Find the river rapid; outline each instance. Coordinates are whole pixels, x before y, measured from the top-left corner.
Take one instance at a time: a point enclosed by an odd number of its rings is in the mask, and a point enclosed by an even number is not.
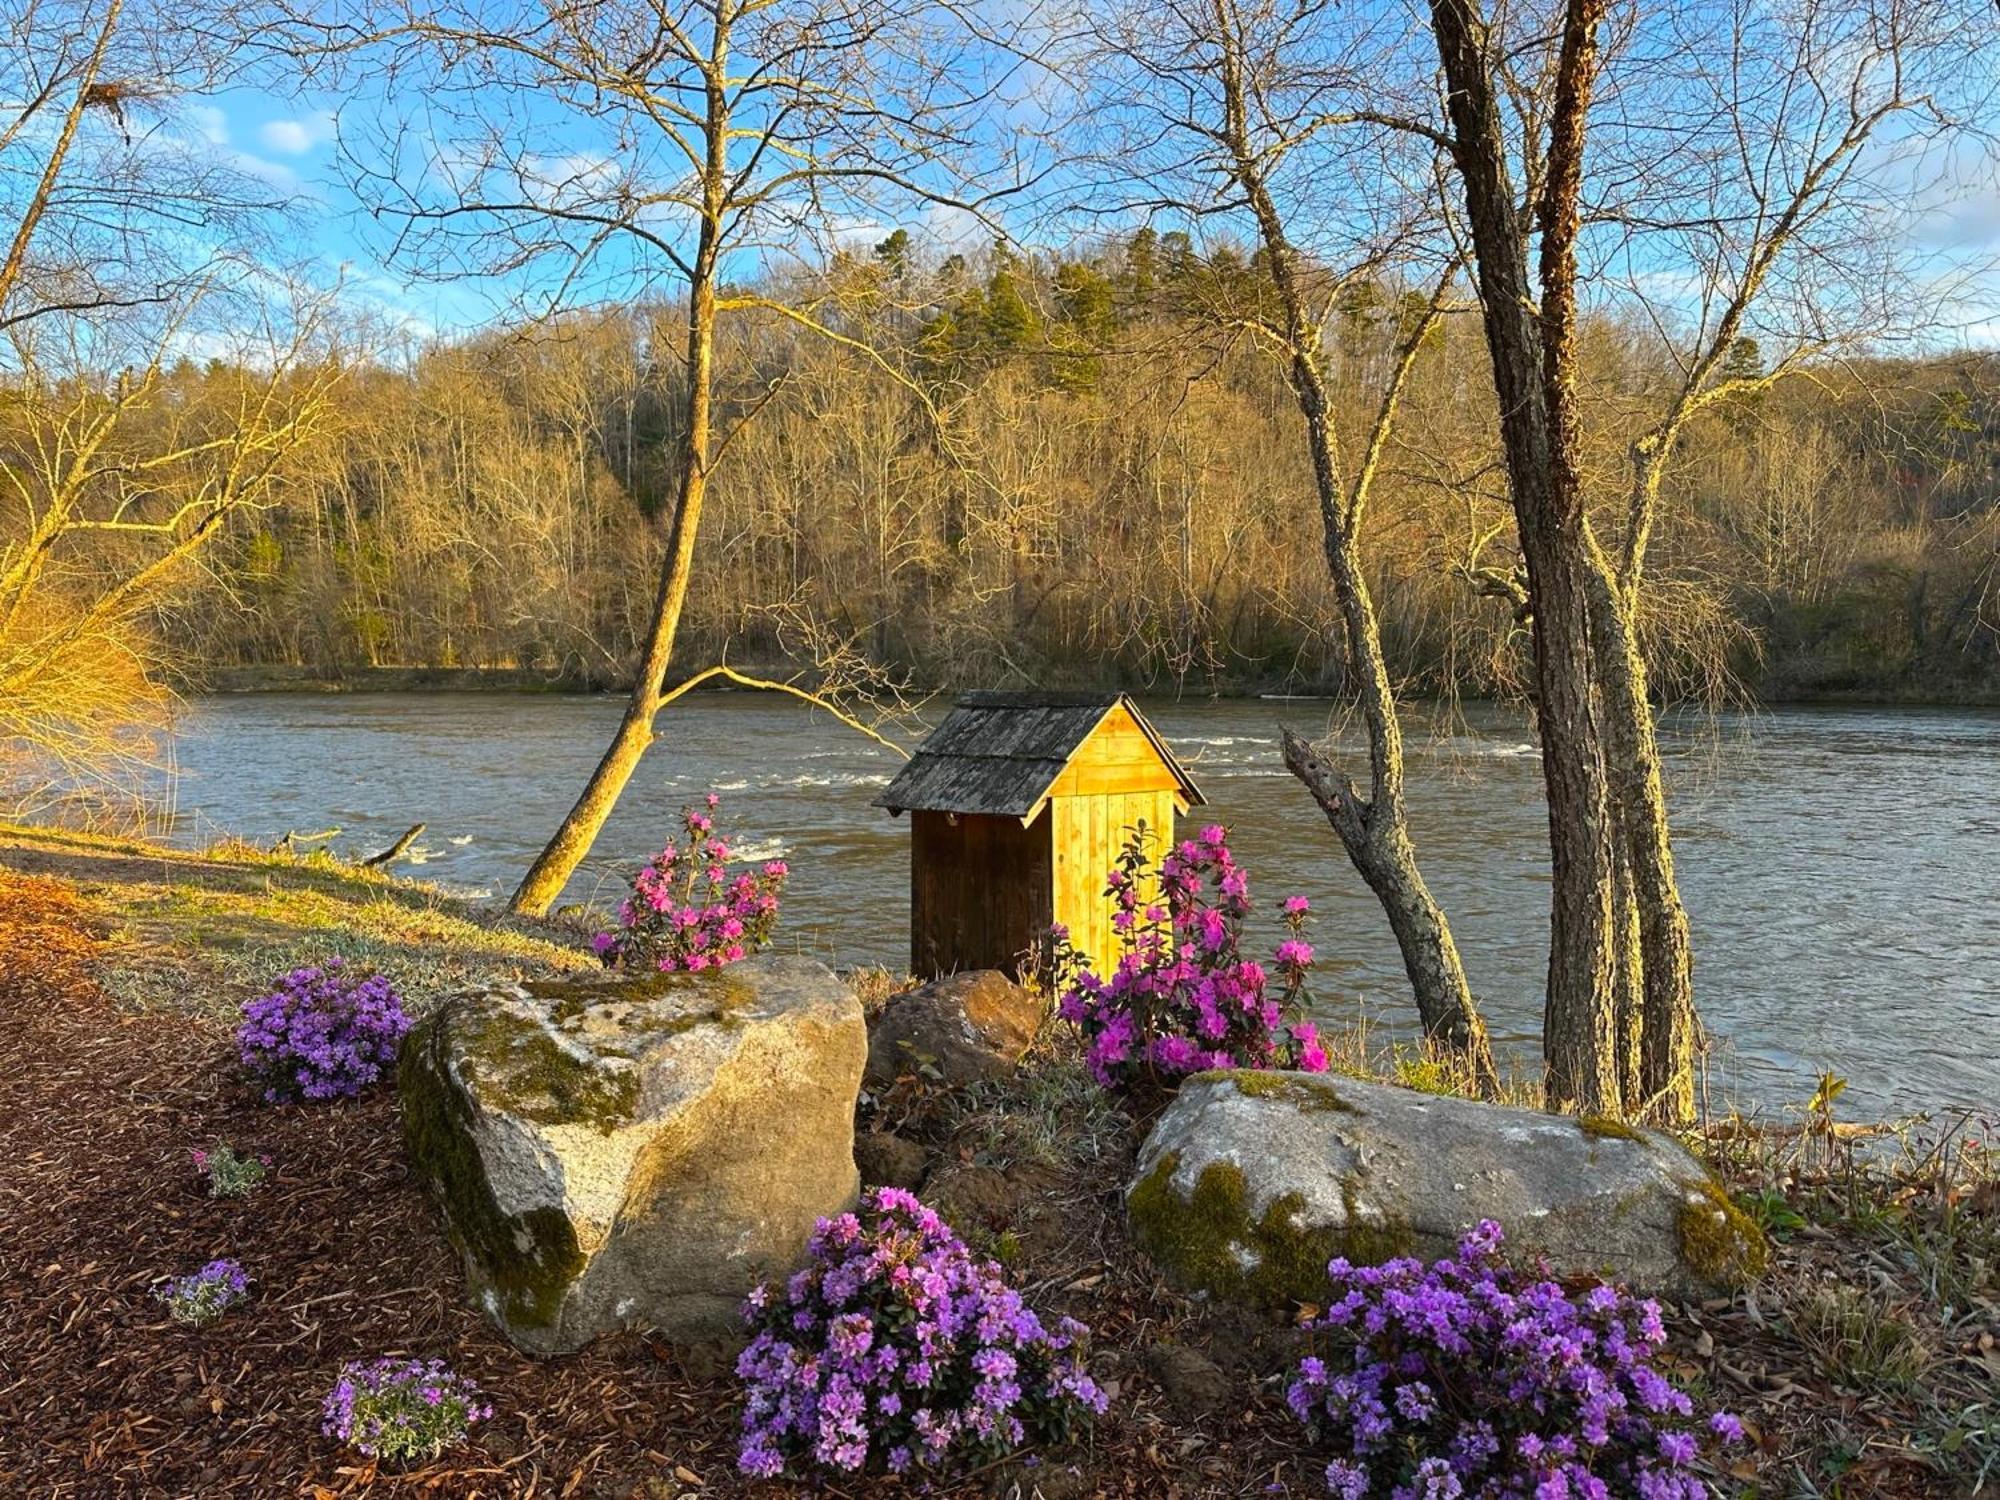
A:
[[[1842,708],[1782,710],[1668,727],[1665,738],[1681,882],[1693,922],[1700,1006],[1716,1041],[1709,1059],[1710,1096],[1775,1113],[1796,1110],[1828,1067],[1851,1080],[1843,1106],[1854,1115],[1959,1107],[2000,1109],[2000,711]],[[190,704],[176,732],[171,841],[194,847],[230,833],[262,843],[338,825],[342,852],[374,853],[418,820],[429,826],[401,870],[460,892],[502,899],[572,800],[611,732],[620,705],[610,697],[413,693],[219,696]],[[565,899],[615,905],[625,872],[664,841],[682,805],[714,790],[743,853],[787,858],[793,870],[779,941],[839,964],[907,964],[908,829],[869,803],[897,765],[890,754],[792,699],[712,693],[675,704],[597,849]],[[1274,942],[1278,899],[1300,891],[1314,902],[1315,1008],[1335,1024],[1364,1018],[1383,1043],[1409,1030],[1408,986],[1384,919],[1311,800],[1278,762],[1279,725],[1335,735],[1361,765],[1361,746],[1323,701],[1146,702],[1144,709],[1191,768],[1210,804],[1194,817],[1229,825],[1263,917],[1259,946]],[[1498,1043],[1516,1066],[1533,1067],[1546,955],[1548,869],[1538,752],[1519,716],[1479,707],[1451,719],[1411,723],[1410,804],[1422,866],[1450,921]]]

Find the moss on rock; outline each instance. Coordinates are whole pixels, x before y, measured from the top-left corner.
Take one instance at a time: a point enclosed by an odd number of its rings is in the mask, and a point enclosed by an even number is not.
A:
[[[1578,1125],[1583,1134],[1594,1139],[1617,1139],[1637,1142],[1643,1139],[1641,1132],[1634,1127],[1614,1117],[1605,1115],[1585,1115],[1578,1118]]]
[[[427,1179],[443,1211],[450,1238],[470,1262],[474,1278],[501,1303],[499,1312],[515,1326],[553,1327],[566,1292],[587,1264],[569,1221],[559,1208],[551,1206],[520,1214],[507,1214],[494,1198],[476,1153],[466,1109],[446,1075],[440,1018],[433,1018],[413,1031],[404,1046],[398,1075],[406,1150],[419,1174]]]
[[[570,1050],[548,1029],[533,1019],[494,1007],[479,1018],[466,1043],[467,1063],[482,1094],[509,1112],[538,1124],[588,1122],[607,1134],[634,1117],[640,1095],[637,1069],[613,1049],[597,1046],[597,1054],[610,1054],[604,1065]]]
[[[1297,1194],[1280,1195],[1253,1218],[1248,1187],[1242,1170],[1230,1162],[1210,1162],[1202,1171],[1186,1199],[1174,1184],[1181,1158],[1169,1152],[1131,1189],[1126,1202],[1136,1240],[1174,1281],[1234,1300],[1266,1305],[1319,1300],[1325,1292],[1327,1262],[1341,1255],[1358,1264],[1377,1264],[1405,1250],[1411,1241],[1407,1231],[1390,1224],[1367,1224],[1354,1214],[1355,1196],[1351,1183],[1344,1192],[1351,1211],[1346,1225],[1306,1227],[1297,1222],[1305,1201]]]
[[[1769,1246],[1760,1227],[1732,1201],[1722,1187],[1711,1177],[1690,1185],[1677,1222],[1682,1257],[1695,1273],[1721,1286],[1740,1286],[1758,1279],[1769,1265]]]
[[[1330,1080],[1311,1075],[1250,1069],[1214,1069],[1193,1075],[1191,1082],[1229,1081],[1243,1097],[1284,1100],[1306,1113],[1358,1113],[1353,1105],[1341,1097]]]
[[[756,989],[722,968],[698,972],[602,973],[551,979],[530,979],[521,987],[534,998],[547,1002],[557,1016],[574,1016],[594,1005],[617,1003],[653,1003],[684,992],[700,1002],[693,1007],[704,1019],[716,1019],[751,1006],[756,1001]]]

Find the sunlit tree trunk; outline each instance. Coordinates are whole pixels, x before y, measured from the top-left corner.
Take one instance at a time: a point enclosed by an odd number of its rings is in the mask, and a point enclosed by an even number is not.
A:
[[[1676,880],[1663,777],[1645,667],[1630,606],[1601,565],[1591,571],[1594,591],[1593,627],[1602,701],[1613,830],[1631,907],[1632,929],[1628,940],[1621,920],[1622,987],[1634,990],[1640,1017],[1637,1070],[1624,1095],[1627,1111],[1665,1124],[1684,1125],[1694,1118],[1693,1062],[1696,1031],[1689,922]]]
[[[649,629],[624,714],[611,741],[574,805],[525,875],[509,904],[514,912],[538,916],[547,913],[593,845],[651,742],[693,568],[694,550],[707,487],[711,440],[719,228],[726,175],[727,107],[720,90],[711,83],[708,104],[708,156],[705,212],[690,280],[686,336],[686,384],[677,493]]]
[[[1230,171],[1247,196],[1267,257],[1293,393],[1304,421],[1322,527],[1323,553],[1343,625],[1348,673],[1368,736],[1370,771],[1367,795],[1289,730],[1284,741],[1285,762],[1317,800],[1355,868],[1382,904],[1402,953],[1427,1039],[1462,1056],[1477,1086],[1491,1092],[1496,1083],[1489,1042],[1446,919],[1419,870],[1405,806],[1403,745],[1397,707],[1359,544],[1359,530],[1374,476],[1410,369],[1437,316],[1437,301],[1405,339],[1375,420],[1368,449],[1351,481],[1344,475],[1323,367],[1321,326],[1298,279],[1298,259],[1254,140],[1239,14],[1224,0],[1212,9],[1212,39],[1221,85],[1220,138],[1228,153]]]

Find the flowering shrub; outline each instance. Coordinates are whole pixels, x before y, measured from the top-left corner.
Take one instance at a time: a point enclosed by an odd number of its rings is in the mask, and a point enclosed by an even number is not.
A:
[[[240,1262],[222,1257],[212,1261],[195,1273],[169,1279],[156,1293],[174,1321],[197,1326],[211,1323],[248,1295],[248,1277]]]
[[[1092,1074],[1105,1086],[1128,1086],[1145,1076],[1172,1079],[1209,1068],[1288,1068],[1324,1072],[1329,1062],[1312,1021],[1285,1021],[1298,1005],[1314,953],[1302,935],[1310,904],[1300,895],[1282,903],[1288,934],[1275,953],[1277,989],[1273,994],[1270,971],[1241,952],[1242,928],[1251,910],[1246,873],[1234,862],[1223,827],[1211,826],[1168,851],[1159,864],[1159,902],[1144,899],[1149,832],[1140,824],[1107,880],[1123,952],[1108,976],[1089,969],[1090,957],[1072,953],[1060,928],[1054,935],[1060,1014],[1083,1032]]]
[[[1065,1318],[1051,1332],[1006,1284],[1000,1266],[975,1257],[942,1220],[906,1191],[882,1187],[868,1195],[861,1218],[851,1213],[821,1221],[809,1243],[810,1262],[784,1288],[758,1287],[744,1307],[754,1338],[737,1363],[748,1389],[739,1462],[744,1473],[764,1478],[816,1466],[838,1470],[939,1468],[958,1458],[1000,1455],[1031,1440],[1060,1440],[1091,1413],[1103,1412],[1107,1399],[1084,1370],[1084,1326]]]
[[[301,968],[282,977],[273,991],[246,1004],[237,1034],[238,1054],[269,1102],[353,1097],[383,1076],[411,1023],[389,981],[380,974],[349,971],[336,957],[320,967]]]
[[[671,841],[634,876],[631,895],[619,906],[619,930],[597,933],[592,944],[607,965],[648,966],[663,971],[700,970],[736,961],[765,946],[775,926],[788,868],[781,860],[766,861],[755,871],[729,872],[730,845],[715,829],[715,813],[719,800],[712,792],[706,799],[706,811],[683,808],[684,844]]]
[[[195,1170],[206,1178],[209,1195],[214,1198],[239,1197],[264,1180],[271,1166],[271,1159],[267,1154],[243,1155],[227,1144],[220,1144],[211,1149],[192,1149],[190,1156]]]
[[[1287,1392],[1294,1414],[1332,1442],[1336,1454],[1326,1470],[1327,1489],[1344,1500],[1449,1500],[1531,1496],[1538,1500],[1702,1500],[1708,1490],[1690,1470],[1705,1435],[1730,1443],[1743,1439],[1738,1419],[1719,1411],[1697,1425],[1692,1402],[1653,1366],[1665,1335],[1658,1306],[1602,1284],[1573,1297],[1551,1280],[1529,1280],[1497,1262],[1501,1228],[1487,1220],[1462,1240],[1458,1255],[1427,1266],[1402,1258],[1373,1269],[1331,1262],[1332,1300],[1318,1327],[1342,1337],[1347,1353],[1334,1362],[1305,1358]]]
[[[369,1363],[346,1362],[336,1383],[324,1401],[322,1431],[369,1457],[393,1463],[424,1462],[463,1442],[471,1426],[492,1416],[492,1406],[482,1403],[479,1390],[471,1380],[454,1374],[442,1361],[386,1357]]]

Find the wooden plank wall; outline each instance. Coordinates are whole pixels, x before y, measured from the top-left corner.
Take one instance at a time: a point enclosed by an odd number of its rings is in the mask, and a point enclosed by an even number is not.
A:
[[[966,814],[953,821],[949,813],[921,811],[912,812],[911,972],[922,979],[970,969],[993,968],[1013,973],[1020,957],[1051,925],[1050,813],[1046,810],[1024,829],[1017,817]]]
[[[1165,842],[1174,836],[1175,801],[1170,788],[1066,797],[1052,802],[1046,816],[1052,815],[1054,919],[1069,928],[1073,946],[1089,955],[1099,973],[1107,972],[1123,951],[1111,922],[1114,907],[1105,892],[1106,880],[1132,830],[1142,818],[1155,837],[1151,849],[1156,860]]]

